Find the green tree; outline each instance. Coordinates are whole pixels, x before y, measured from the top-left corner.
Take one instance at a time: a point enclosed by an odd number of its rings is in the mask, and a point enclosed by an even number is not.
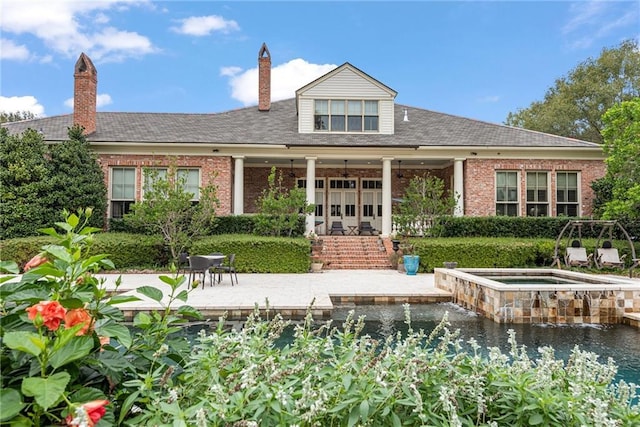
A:
[[[11,122],[26,120],[30,120],[36,118],[35,114],[29,111],[6,112],[0,112],[0,123]]]
[[[602,131],[603,127],[602,116],[609,108],[623,101],[632,99],[640,95],[640,53],[637,40],[628,40],[613,48],[605,48],[597,59],[590,58],[581,63],[565,76],[556,80],[555,85],[547,91],[542,101],[535,101],[528,107],[509,114],[504,124],[603,144]]]
[[[296,186],[290,189],[283,186],[283,178],[281,172],[276,179],[277,171],[273,166],[268,177],[268,188],[264,190],[258,202],[259,209],[259,213],[256,219],[255,233],[274,236],[292,236],[300,223],[301,215],[307,215],[314,211],[314,205],[307,203],[305,190]]]
[[[58,212],[54,211],[43,201],[48,200],[51,193],[50,177],[46,158],[47,148],[41,135],[34,130],[30,129],[19,135],[10,135],[6,128],[1,128],[0,133],[0,238],[4,239],[36,235],[37,229],[51,225],[54,220],[59,218]]]
[[[445,217],[452,215],[456,205],[456,197],[449,192],[445,191],[444,180],[427,174],[420,176],[416,176],[411,180],[405,190],[402,201],[397,205],[394,219],[398,225],[399,232],[403,237],[420,235],[432,237],[437,237],[441,235],[444,229]]]
[[[81,208],[91,207],[94,213],[90,218],[90,226],[103,228],[107,207],[107,189],[105,184],[103,172],[83,133],[83,128],[76,125],[68,129],[69,140],[51,146],[49,164],[51,171],[50,181],[51,189],[49,204],[54,211],[59,212],[65,209],[72,212],[76,211]]]
[[[186,177],[182,175],[176,165],[173,159],[168,169],[152,168],[145,168],[144,200],[135,203],[132,207],[132,212],[124,217],[124,221],[135,227],[149,228],[154,232],[161,234],[171,254],[173,261],[177,263],[180,253],[185,251],[193,239],[205,234],[215,219],[215,211],[219,203],[217,196],[217,187],[213,185],[200,188],[199,201],[194,203],[194,194],[186,191]]]
[[[603,133],[605,142],[604,149],[607,156],[607,178],[613,181],[612,200],[606,203],[603,217],[615,219],[623,217],[640,220],[640,97],[632,101],[626,101],[610,109],[603,117],[604,126]]]

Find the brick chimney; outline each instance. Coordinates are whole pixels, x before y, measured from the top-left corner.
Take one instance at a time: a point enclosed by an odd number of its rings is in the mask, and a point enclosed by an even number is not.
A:
[[[259,68],[259,98],[258,107],[259,111],[269,111],[271,103],[271,60],[270,53],[265,43],[264,42],[259,52],[258,62]]]
[[[97,71],[91,60],[86,54],[82,52],[75,65],[74,74],[74,102],[73,123],[84,127],[84,134],[88,135],[96,131],[96,114],[97,92]]]

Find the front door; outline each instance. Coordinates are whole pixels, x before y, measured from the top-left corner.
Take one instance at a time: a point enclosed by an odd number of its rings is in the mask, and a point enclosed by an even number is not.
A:
[[[355,179],[331,179],[329,187],[329,215],[328,219],[327,230],[329,229],[334,221],[341,221],[346,231],[346,234],[355,234],[358,225],[357,220],[357,188]]]

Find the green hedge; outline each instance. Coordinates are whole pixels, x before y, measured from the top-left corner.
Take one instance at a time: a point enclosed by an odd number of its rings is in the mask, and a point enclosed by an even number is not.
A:
[[[215,252],[221,252],[225,254],[236,253],[236,268],[238,272],[247,273],[307,273],[310,265],[310,244],[308,240],[303,238],[293,238],[271,237],[248,235],[221,235],[208,237],[194,241],[190,249],[190,254],[207,254]]]
[[[453,217],[447,218],[445,228],[442,237],[515,237],[556,239],[559,234],[568,222],[579,218],[555,217],[523,217],[492,216],[488,217]],[[640,238],[640,221],[622,221],[620,223],[632,237]],[[583,227],[582,233],[584,238],[597,238],[602,228],[597,225],[593,227],[587,226]],[[616,227],[616,238],[623,238],[621,234]],[[593,218],[583,218],[587,220]]]
[[[555,240],[547,239],[486,238],[413,238],[409,240],[414,246],[416,254],[420,255],[420,272],[432,272],[435,267],[442,267],[444,261],[453,261],[458,262],[458,268],[504,268],[548,266],[552,263],[555,244]]]
[[[170,257],[160,237],[136,234],[118,233],[100,233],[94,235],[94,241],[90,251],[90,255],[106,253],[113,262],[118,270],[137,268],[156,268],[168,265]],[[44,245],[56,243],[53,239],[46,236],[31,237],[5,240],[0,241],[0,259],[5,260],[11,260],[17,262],[21,266],[34,256],[39,253]]]

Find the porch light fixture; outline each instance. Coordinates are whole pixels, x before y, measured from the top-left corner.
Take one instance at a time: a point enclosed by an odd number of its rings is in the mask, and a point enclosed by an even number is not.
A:
[[[401,170],[401,160],[398,160],[398,170],[396,174],[397,178],[403,178],[404,176]]]
[[[290,161],[290,168],[289,177],[294,178],[296,177],[295,173],[293,169],[293,164],[294,160],[292,158]]]
[[[342,175],[345,178],[347,178],[349,175],[347,171],[347,160],[344,160],[344,171]]]

